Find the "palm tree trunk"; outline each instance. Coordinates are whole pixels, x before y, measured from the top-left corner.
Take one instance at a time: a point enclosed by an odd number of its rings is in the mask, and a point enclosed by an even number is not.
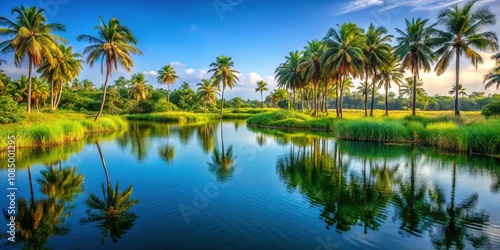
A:
[[[225,87],[223,86],[221,98],[221,105],[220,116],[221,121],[222,119],[223,112],[224,100],[224,93]]]
[[[414,81],[412,95],[413,95],[412,100],[413,98],[412,103],[412,116],[416,116],[416,93],[417,77],[417,73],[416,75],[414,71]]]
[[[101,103],[100,109],[94,120],[95,121],[99,120],[97,119],[101,116],[105,103],[106,97],[107,85],[109,78],[111,68],[111,66],[108,62],[107,68],[105,82],[103,88],[103,95]]]
[[[62,94],[63,87],[63,83],[61,83],[58,94],[56,97],[56,101],[55,104],[54,109],[57,109],[58,105],[59,105]]]
[[[343,95],[344,83],[346,79],[345,72],[344,75],[341,77],[343,78],[340,84],[340,92],[339,103],[340,101],[339,106],[339,110],[340,118],[343,118],[343,107],[342,109],[343,101]]]
[[[305,102],[304,98],[305,94],[305,90],[303,89],[302,88],[301,103],[301,109],[303,113],[304,111],[304,102]]]
[[[169,89],[169,85],[167,82],[167,102],[171,102],[169,100],[170,93]]]
[[[32,75],[33,63],[31,57],[29,59],[29,64],[28,81],[28,85],[27,108],[27,113],[30,113],[31,111],[31,100],[32,82]]]
[[[375,72],[374,72],[372,80],[372,91],[371,102],[370,115],[372,118],[373,114],[374,105],[375,89],[375,82],[376,76]]]
[[[335,105],[336,111],[336,116],[338,117],[340,116],[339,111],[339,92],[338,94],[339,90],[339,82],[337,79],[336,84],[336,90],[335,88],[336,94],[336,101]]]
[[[367,107],[368,91],[368,79],[369,75],[368,68],[367,66],[365,69],[365,83],[366,85],[364,91],[364,105],[365,111],[364,115],[365,117],[368,116]]]
[[[459,103],[459,79],[460,61],[460,50],[458,49],[456,49],[456,74],[455,97],[455,116],[460,116]]]
[[[110,177],[109,176],[107,168],[102,152],[100,145],[97,141],[95,142],[98,150],[103,167],[105,172],[107,183],[107,187],[111,187]]]
[[[53,110],[54,108],[54,103],[55,99],[54,94],[54,80],[51,80],[50,93],[51,103],[50,101],[51,107]]]
[[[32,207],[34,204],[34,193],[33,188],[32,177],[31,173],[30,166],[28,166],[28,171],[29,183],[30,187],[31,203]]]
[[[389,116],[388,109],[388,85],[390,84],[386,83],[385,86],[385,110],[386,108],[385,116]]]
[[[221,142],[222,148],[221,153],[222,151],[222,157],[226,156],[225,155],[224,141],[223,134],[223,129],[222,118],[220,122],[221,134]]]

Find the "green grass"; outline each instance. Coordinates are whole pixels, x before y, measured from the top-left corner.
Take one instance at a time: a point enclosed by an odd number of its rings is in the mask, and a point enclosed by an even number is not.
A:
[[[157,121],[164,122],[187,123],[205,121],[219,119],[220,117],[220,113],[202,113],[184,112],[180,111],[178,112],[167,112],[144,114],[138,114],[126,115],[125,118],[129,120],[138,121]],[[232,120],[243,119],[247,119],[257,114],[274,111],[276,111],[279,109],[265,108],[244,108],[240,109],[224,109],[222,117],[223,119]]]
[[[36,113],[30,114],[27,120],[23,123],[3,125],[0,126],[0,138],[6,138],[11,135],[15,135],[16,148],[43,146],[54,145],[83,139],[88,134],[115,131],[126,128],[127,122],[122,118],[118,116],[103,116],[96,122],[93,121],[93,117],[87,117],[81,114],[60,112],[52,114],[42,113],[44,114]],[[8,140],[0,140],[0,151],[7,150],[7,146]]]
[[[500,119],[492,119],[486,120],[477,112],[471,112],[459,117],[447,115],[443,112],[436,112],[413,117],[409,116],[401,116],[402,112],[396,113],[395,117],[363,117],[363,111],[345,112],[346,119],[340,119],[329,116],[315,118],[298,112],[288,111],[276,111],[256,115],[248,119],[247,123],[251,126],[278,128],[291,128],[329,130],[338,139],[357,141],[365,141],[387,143],[405,143],[429,146],[451,151],[488,154],[498,156],[500,155]]]

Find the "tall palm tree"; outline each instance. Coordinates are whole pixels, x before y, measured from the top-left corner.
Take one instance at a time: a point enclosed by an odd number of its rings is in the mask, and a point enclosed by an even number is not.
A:
[[[485,85],[485,89],[486,89],[496,84],[496,86],[497,90],[500,86],[500,53],[498,53],[490,57],[496,61],[496,67],[489,72],[485,77],[485,78],[483,82]]]
[[[222,87],[221,102],[221,106],[220,117],[222,120],[222,115],[224,103],[224,92],[226,87],[229,87],[231,89],[236,85],[236,81],[239,80],[237,75],[239,72],[233,69],[234,65],[232,58],[224,55],[216,57],[216,61],[210,64],[211,69],[207,72],[213,73],[212,78],[215,82],[220,82]]]
[[[367,103],[368,99],[369,91],[371,88],[371,84],[369,83],[367,77],[366,80],[362,82],[360,82],[360,86],[357,87],[358,92],[362,94],[364,98],[364,102],[365,116],[367,116],[368,115],[367,110]]]
[[[467,95],[466,90],[466,88],[464,88],[462,84],[459,84],[458,87],[458,92],[459,96],[464,97],[468,96]],[[455,95],[457,91],[456,88],[458,86],[454,85],[448,93],[448,94],[453,95]]]
[[[442,9],[438,15],[438,24],[444,25],[445,31],[439,33],[439,48],[435,53],[440,58],[435,68],[437,75],[443,74],[447,69],[451,61],[455,58],[455,75],[456,79],[455,84],[455,115],[460,116],[459,101],[459,93],[460,59],[463,54],[472,64],[477,69],[479,63],[483,63],[483,59],[477,50],[482,51],[494,51],[498,50],[498,39],[496,33],[489,31],[482,31],[487,26],[493,26],[496,22],[496,15],[485,5],[474,8],[478,0],[471,0],[460,7],[457,3],[455,6]]]
[[[167,85],[167,101],[169,102],[170,91],[169,90],[169,85],[174,84],[174,83],[178,78],[174,69],[171,65],[165,65],[163,68],[158,71],[158,75],[157,80],[161,85],[163,83]]]
[[[314,98],[315,99],[314,106],[314,114],[316,115],[318,111],[318,87],[320,79],[322,75],[322,70],[320,60],[324,50],[324,44],[318,40],[313,40],[310,42],[308,42],[308,45],[304,47],[305,51],[301,61],[299,65],[299,70],[304,71],[304,78],[305,82],[309,82],[313,84]]]
[[[280,64],[278,68],[276,68],[275,73],[275,77],[278,84],[278,87],[287,89],[292,90],[293,94],[293,103],[296,103],[295,98],[295,94],[296,90],[302,89],[305,83],[303,75],[303,71],[299,70],[299,65],[302,60],[303,53],[300,51],[289,52],[289,55],[285,57],[286,61],[285,63]],[[302,110],[304,106],[304,101],[302,99]],[[301,95],[302,97],[305,95]]]
[[[136,106],[138,106],[138,103],[142,100],[148,99],[147,98],[148,94],[149,90],[148,92],[147,80],[145,80],[145,75],[141,73],[137,73],[132,75],[131,80],[132,87],[127,91],[129,95],[131,95],[136,101]]]
[[[268,84],[262,80],[261,80],[257,82],[257,88],[255,88],[256,93],[257,92],[260,92],[261,96],[261,103],[264,104],[263,99],[263,91],[268,91],[269,89],[267,87]]]
[[[366,45],[366,36],[361,28],[351,22],[349,23],[345,23],[336,30],[334,28],[330,28],[323,40],[326,46],[322,60],[322,64],[325,71],[333,75],[337,73],[340,75],[339,80],[340,86],[336,89],[340,90],[339,97],[339,117],[343,117],[342,111],[343,93],[344,88],[342,85],[349,74],[353,77],[358,76],[363,70],[364,62],[366,61],[366,57],[363,52]]]
[[[399,86],[403,83],[404,76],[404,72],[397,58],[393,56],[392,55],[389,64],[385,68],[381,70],[379,88],[383,86],[385,90],[385,115],[387,116],[389,115],[388,110],[388,96],[389,88],[391,88],[391,82]]]
[[[29,64],[28,77],[28,85],[27,112],[31,113],[31,106],[32,70],[41,66],[44,61],[48,61],[52,66],[55,62],[56,58],[53,57],[54,52],[58,54],[59,47],[58,42],[66,43],[66,40],[51,33],[55,31],[64,31],[65,29],[63,25],[55,23],[47,24],[44,14],[44,9],[38,9],[34,6],[27,8],[23,6],[17,7],[12,10],[12,13],[17,15],[14,22],[0,15],[0,25],[7,27],[0,29],[0,35],[13,36],[15,37],[0,43],[0,51],[6,53],[14,52],[14,61],[16,66],[20,67],[24,59],[28,57]]]
[[[95,88],[93,87],[95,87],[93,82],[87,79],[84,79],[82,85],[85,90],[90,90]]]
[[[129,73],[134,66],[131,54],[142,55],[142,52],[132,45],[137,45],[137,40],[126,26],[121,25],[117,18],[110,19],[107,25],[99,16],[100,24],[95,27],[98,32],[98,38],[90,35],[81,35],[76,38],[79,41],[85,40],[91,44],[84,49],[84,54],[88,54],[86,61],[89,66],[92,67],[96,61],[101,60],[101,74],[104,74],[104,67],[106,67],[106,76],[103,88],[103,95],[99,111],[94,120],[95,121],[99,118],[103,110],[106,98],[106,91],[109,77],[110,77],[113,71],[118,71],[118,65],[122,66]]]
[[[207,103],[215,103],[216,99],[216,94],[218,94],[219,90],[216,82],[209,79],[202,79],[202,83],[197,83],[198,88],[197,89],[197,93],[203,100],[205,114],[207,110],[206,107]]]
[[[71,46],[67,47],[63,45],[59,45],[59,52],[53,54],[53,58],[57,60],[52,64],[46,60],[36,72],[41,73],[42,78],[50,82],[50,93],[51,101],[50,99],[51,108],[54,109],[58,106],[62,92],[63,88],[63,84],[71,81],[80,74],[80,72],[83,68],[82,64],[83,60],[79,59],[83,56],[78,53],[73,53]],[[58,86],[57,90],[53,89]]]
[[[372,77],[372,90],[371,101],[370,116],[373,116],[373,112],[375,97],[376,80],[380,71],[386,69],[390,63],[392,46],[388,43],[392,41],[392,35],[387,35],[387,29],[382,26],[376,27],[371,23],[366,34],[366,46],[364,51],[367,61],[366,60],[367,68],[371,71]],[[368,71],[364,73],[368,76]]]
[[[420,68],[425,72],[430,72],[432,62],[437,59],[430,47],[437,42],[431,37],[437,33],[434,28],[435,24],[426,27],[428,20],[419,18],[411,21],[405,19],[406,27],[404,31],[397,28],[395,29],[401,36],[396,38],[399,44],[395,48],[394,53],[398,56],[402,63],[403,68],[411,70],[413,77],[413,82],[418,82]],[[416,89],[417,85],[413,85],[412,110],[412,115],[416,116],[416,97],[417,93]]]

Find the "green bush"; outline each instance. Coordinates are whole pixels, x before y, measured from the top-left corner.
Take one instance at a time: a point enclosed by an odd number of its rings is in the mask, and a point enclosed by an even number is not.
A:
[[[17,102],[12,99],[12,98],[5,96],[0,96],[0,123],[3,124],[19,122],[24,120],[26,116],[25,112],[19,108]]]
[[[483,108],[482,113],[486,118],[493,117],[499,117],[500,115],[500,100],[497,100],[487,105]]]

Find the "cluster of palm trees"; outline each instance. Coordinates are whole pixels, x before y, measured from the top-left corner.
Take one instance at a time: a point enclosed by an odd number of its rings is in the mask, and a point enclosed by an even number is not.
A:
[[[439,75],[444,73],[454,58],[456,63],[455,102],[455,115],[460,115],[458,100],[459,95],[460,57],[465,56],[475,68],[484,61],[478,51],[494,52],[498,50],[498,37],[493,31],[483,31],[485,27],[495,24],[496,20],[495,14],[486,5],[476,6],[477,0],[472,0],[461,6],[457,5],[443,9],[438,14],[439,21],[435,24],[428,24],[429,19],[406,19],[405,29],[395,29],[399,36],[394,39],[398,44],[394,47],[390,44],[394,37],[382,26],[377,27],[371,24],[366,32],[354,23],[345,23],[335,28],[330,28],[323,39],[310,41],[303,51],[292,51],[285,58],[285,62],[279,65],[275,71],[278,86],[291,92],[293,106],[298,108],[297,94],[301,97],[303,110],[305,98],[314,102],[310,110],[313,114],[327,111],[327,101],[330,96],[336,98],[336,115],[342,118],[342,105],[343,97],[349,77],[363,79],[362,87],[365,98],[365,116],[368,115],[367,99],[371,91],[370,115],[372,116],[375,92],[377,88],[384,88],[386,99],[386,115],[388,115],[387,96],[392,83],[399,85],[403,82],[405,70],[409,70],[413,77],[413,82],[420,82],[419,72],[430,72],[435,61],[434,71]],[[496,84],[500,86],[500,67],[496,67],[485,79],[486,87]],[[413,85],[412,98],[412,114],[416,115],[416,105],[417,85]],[[493,56],[500,64],[500,53]],[[436,25],[441,25],[444,30],[437,30]]]

